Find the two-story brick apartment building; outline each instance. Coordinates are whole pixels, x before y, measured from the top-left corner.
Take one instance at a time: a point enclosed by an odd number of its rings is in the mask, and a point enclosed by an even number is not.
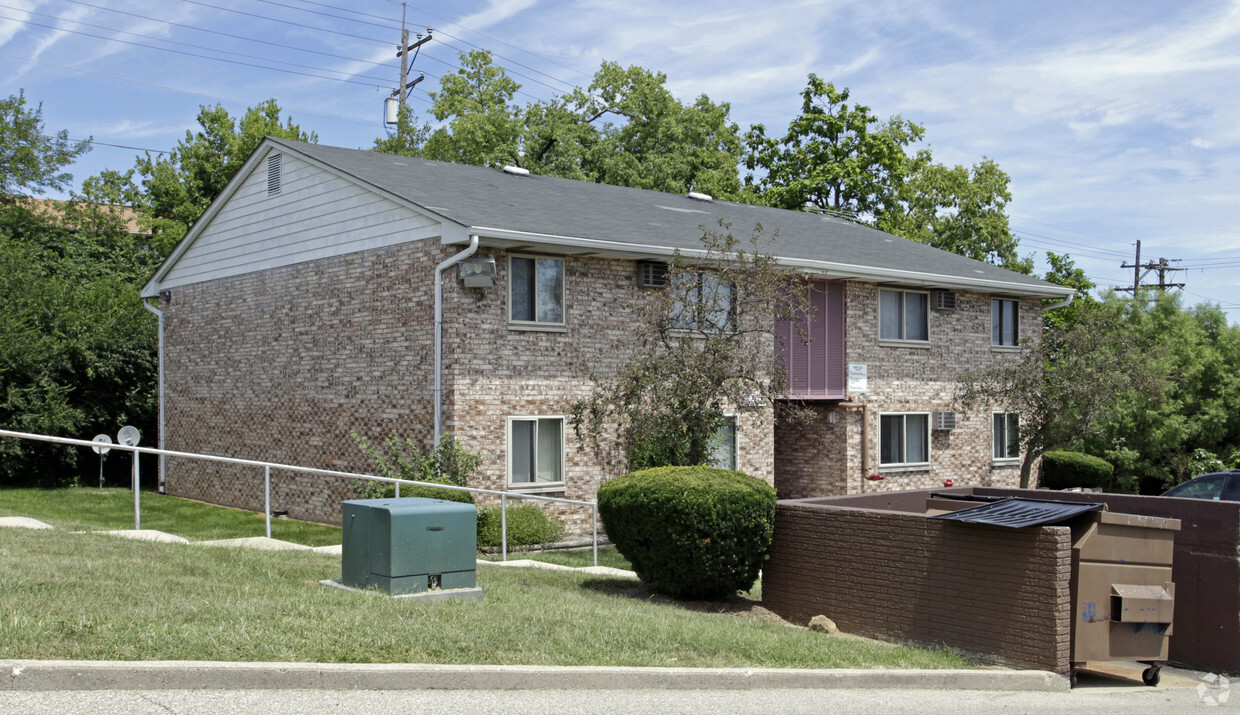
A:
[[[592,499],[600,483],[621,469],[581,444],[566,421],[568,405],[591,391],[590,374],[608,375],[631,353],[632,301],[655,266],[678,250],[689,257],[701,251],[702,228],[726,220],[740,236],[761,224],[767,233],[779,232],[771,251],[815,282],[818,307],[808,346],[796,340],[783,354],[793,378],[789,398],[808,401],[822,417],[806,428],[776,425],[769,410],[738,409],[728,462],[773,484],[787,497],[955,483],[1010,484],[1017,478],[1016,458],[1005,436],[1018,429],[1018,417],[995,411],[949,415],[952,382],[959,373],[1011,357],[1021,338],[1039,334],[1043,299],[1066,299],[1072,290],[827,216],[287,141],[268,138],[257,150],[142,291],[162,311],[166,448],[352,471],[372,469],[347,434],[353,429],[377,441],[392,430],[430,444],[438,393],[444,429],[483,455],[475,486]],[[232,466],[173,460],[167,463],[167,490],[174,494],[261,510],[262,476]],[[349,485],[331,479],[284,474],[275,478],[273,506],[301,518],[335,521]],[[441,276],[442,363],[435,378],[436,274]],[[493,277],[472,275],[480,259],[494,259]],[[437,268],[472,248],[466,264]]]

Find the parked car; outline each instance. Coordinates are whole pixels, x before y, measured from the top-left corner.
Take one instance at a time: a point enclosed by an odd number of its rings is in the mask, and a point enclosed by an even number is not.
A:
[[[1234,501],[1240,501],[1240,472],[1219,472],[1200,476],[1176,486],[1166,492],[1161,496],[1202,499]]]

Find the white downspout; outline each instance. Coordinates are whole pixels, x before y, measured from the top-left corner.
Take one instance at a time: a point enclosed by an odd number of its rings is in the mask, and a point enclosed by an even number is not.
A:
[[[432,449],[437,448],[442,430],[442,326],[443,319],[442,310],[443,271],[475,253],[479,244],[479,235],[471,235],[469,247],[449,258],[437,266],[434,279],[435,284],[434,307],[434,439]]]
[[[142,305],[157,316],[158,324],[158,445],[161,450],[165,449],[165,389],[164,385],[165,377],[164,346],[164,313],[142,298]],[[159,460],[158,492],[162,494],[166,492],[165,455],[161,454]]]
[[[1076,295],[1075,292],[1068,296],[1065,300],[1048,305],[1043,305],[1043,310],[1050,310],[1065,307],[1072,303]]]

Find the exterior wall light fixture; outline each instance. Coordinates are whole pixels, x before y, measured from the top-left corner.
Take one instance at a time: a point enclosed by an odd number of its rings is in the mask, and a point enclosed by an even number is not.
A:
[[[470,288],[486,288],[494,285],[496,277],[496,262],[493,257],[462,260],[458,265],[458,277],[462,280],[465,287]]]

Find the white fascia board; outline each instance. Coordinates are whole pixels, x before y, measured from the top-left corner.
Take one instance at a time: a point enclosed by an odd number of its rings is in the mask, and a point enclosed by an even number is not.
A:
[[[997,292],[1048,298],[1063,298],[1075,292],[1072,288],[1053,285],[1041,286],[1011,281],[983,278],[972,278],[805,259],[777,257],[781,264],[826,278],[882,283],[887,282],[984,292]],[[636,258],[660,258],[673,256],[678,250],[671,247],[517,231],[472,225],[462,236],[450,239],[446,232],[443,239],[444,244],[468,243],[468,235],[477,234],[483,237],[518,243],[568,248],[626,255]],[[679,249],[681,255],[692,257],[705,257],[708,253],[702,249]]]

